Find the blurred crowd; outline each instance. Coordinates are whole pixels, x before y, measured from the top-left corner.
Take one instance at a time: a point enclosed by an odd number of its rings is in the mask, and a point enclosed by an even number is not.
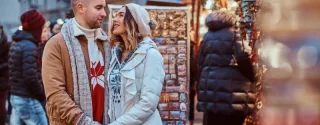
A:
[[[40,109],[34,113],[42,114],[44,120],[47,121],[45,109],[45,105],[46,101],[42,83],[40,71],[41,71],[41,65],[43,52],[46,44],[49,39],[60,32],[64,21],[60,19],[53,21],[48,21],[39,13],[35,10],[30,10],[21,15],[21,23],[23,28],[16,31],[12,37],[12,41],[8,41],[3,25],[0,21],[0,71],[1,69],[0,78],[0,124],[9,123],[10,119],[16,121],[11,124],[23,124],[18,116],[19,116],[13,107],[19,105],[19,103],[24,103],[28,104],[37,105]],[[22,101],[19,96],[25,97],[30,97],[30,99],[35,98],[34,102],[20,102]],[[71,9],[67,11],[66,15],[66,19],[73,18],[73,12]],[[22,63],[25,64],[24,67],[13,67],[9,64],[16,63],[19,65]],[[37,73],[39,77],[35,82],[31,75],[33,73]],[[35,50],[30,48],[35,45],[38,48]],[[27,85],[21,84],[25,81],[29,81]],[[27,112],[32,112],[32,110],[26,111],[30,109],[23,109]],[[37,104],[35,100],[38,100],[39,104]],[[39,54],[34,56],[34,53]],[[22,60],[20,56],[24,57]],[[9,117],[11,116],[16,116],[18,117]],[[30,43],[31,40],[34,43]],[[18,96],[13,96],[15,95],[20,95]]]

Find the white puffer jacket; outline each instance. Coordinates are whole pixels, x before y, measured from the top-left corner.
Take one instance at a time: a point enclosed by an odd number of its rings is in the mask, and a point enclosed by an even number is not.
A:
[[[163,59],[161,55],[157,49],[156,45],[151,38],[147,37],[140,43],[142,44],[133,54],[125,66],[120,70],[121,76],[121,89],[120,93],[124,96],[121,98],[122,112],[122,116],[115,121],[109,125],[162,125],[161,119],[157,106],[159,101],[159,97],[161,93],[165,75],[164,68],[164,63]],[[116,61],[115,57],[116,57],[114,50],[110,64],[110,69],[112,69],[115,65]],[[108,76],[110,76],[111,70],[108,71]]]

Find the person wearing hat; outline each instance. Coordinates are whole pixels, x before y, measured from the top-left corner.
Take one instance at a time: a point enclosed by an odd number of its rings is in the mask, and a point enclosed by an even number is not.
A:
[[[23,30],[19,30],[14,33],[13,38],[14,42],[10,48],[9,57],[9,82],[11,86],[11,94],[10,101],[13,108],[10,120],[10,124],[15,125],[25,124],[30,125],[39,124],[43,125],[47,125],[48,121],[46,117],[46,114],[41,102],[45,101],[45,95],[42,83],[41,75],[40,70],[40,54],[38,48],[38,44],[41,40],[41,35],[43,27],[45,23],[45,19],[38,11],[34,10],[30,10],[22,14],[21,19]]]
[[[51,36],[53,36],[57,34],[61,31],[62,26],[63,25],[57,22],[59,21],[55,21],[51,22],[49,26],[51,34]]]
[[[64,23],[60,32],[51,38],[46,44],[42,59],[42,75],[47,101],[46,108],[50,124],[57,125],[94,125],[107,124],[109,123],[108,112],[108,85],[106,79],[106,75],[111,57],[111,48],[108,37],[100,27],[106,14],[105,10],[106,4],[105,0],[71,0],[72,6],[75,16]]]
[[[122,7],[116,14],[113,20],[112,30],[111,28],[112,35],[111,40],[119,43],[112,49],[112,58],[110,64],[110,69],[108,73],[107,80],[109,83],[109,109],[108,113],[110,118],[110,125],[162,125],[161,117],[157,108],[165,75],[164,68],[164,62],[162,57],[155,44],[150,37],[151,35],[151,29],[156,28],[156,22],[150,18],[146,9],[136,4],[130,3]]]
[[[204,113],[203,125],[241,125],[243,124],[247,114],[252,113],[255,106],[255,97],[254,72],[252,64],[250,60],[251,49],[248,41],[241,41],[237,40],[234,27],[237,21],[236,15],[229,11],[225,10],[216,10],[207,16],[206,21],[206,25],[209,30],[204,36],[203,40],[201,43],[198,64],[198,68],[199,80],[197,88],[198,97],[197,110]]]

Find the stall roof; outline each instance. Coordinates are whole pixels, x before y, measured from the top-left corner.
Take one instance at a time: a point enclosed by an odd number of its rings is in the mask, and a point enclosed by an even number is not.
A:
[[[166,6],[185,6],[188,5],[183,2],[184,1],[172,0],[148,0],[147,3],[147,5],[151,5]]]

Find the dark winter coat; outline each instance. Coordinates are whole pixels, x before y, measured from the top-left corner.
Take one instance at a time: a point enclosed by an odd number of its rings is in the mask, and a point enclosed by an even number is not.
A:
[[[221,13],[216,15],[214,20],[207,21],[207,25],[210,29],[204,36],[201,46],[199,55],[198,66],[198,70],[200,75],[198,87],[198,100],[197,109],[202,112],[211,112],[219,114],[245,114],[249,113],[253,110],[255,101],[255,88],[253,82],[249,81],[252,80],[246,74],[253,74],[252,64],[250,62],[250,48],[247,42],[237,41],[233,40],[234,33],[231,28],[234,20],[232,19],[226,19],[228,15],[225,16],[226,13]],[[241,65],[235,63],[235,60],[241,61]],[[241,71],[241,69],[246,69],[246,71]],[[217,26],[215,27],[209,27],[211,26]]]
[[[8,56],[10,45],[11,44],[7,42],[7,38],[5,34],[4,33],[3,31],[0,35],[1,35],[0,40],[0,91],[3,90],[4,90],[8,89],[9,85],[8,80]]]
[[[25,31],[17,31],[13,36],[13,40],[15,41],[12,45],[10,49],[9,56],[9,82],[11,85],[11,92],[12,94],[24,97],[37,99],[42,102],[45,98],[44,90],[41,77],[39,59],[40,54],[39,51],[37,44],[38,44],[35,40],[31,33],[29,33]]]

